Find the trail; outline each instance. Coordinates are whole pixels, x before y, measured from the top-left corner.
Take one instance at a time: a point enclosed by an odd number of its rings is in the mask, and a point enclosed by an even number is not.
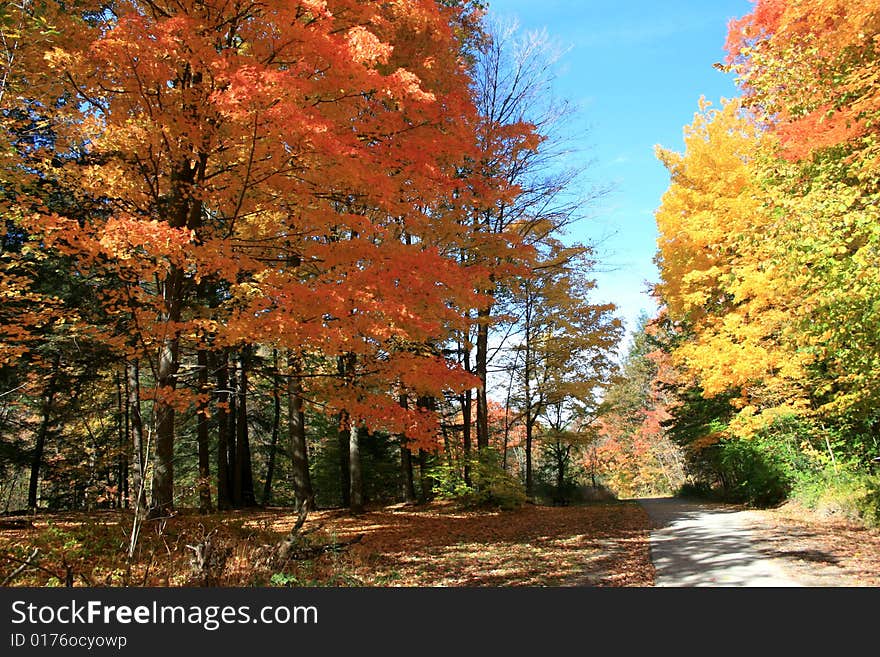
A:
[[[750,512],[734,506],[698,503],[671,498],[638,500],[657,527],[651,534],[651,555],[656,570],[655,585],[662,587],[792,587],[817,585],[817,580],[796,574],[793,569],[786,568],[784,559],[768,557],[762,545],[763,537],[752,529],[753,523],[748,522]]]

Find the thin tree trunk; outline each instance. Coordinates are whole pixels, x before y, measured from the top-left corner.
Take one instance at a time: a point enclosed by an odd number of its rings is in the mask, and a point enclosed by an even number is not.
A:
[[[508,466],[508,456],[510,429],[510,410],[512,391],[516,368],[517,359],[515,359],[513,365],[510,370],[510,377],[508,385],[505,403],[505,412],[504,429],[502,459],[502,469],[506,471]]]
[[[277,348],[273,352],[272,388],[273,402],[273,418],[269,451],[262,501],[263,506],[268,506],[271,502],[271,497],[276,455],[280,425],[281,405],[281,396],[278,369],[278,357]]]
[[[479,311],[477,329],[475,373],[480,381],[480,385],[477,389],[477,410],[476,414],[477,446],[479,452],[489,447],[487,386],[488,370],[488,335],[489,329],[487,321],[491,311],[490,307]]]
[[[401,445],[401,464],[403,479],[403,501],[408,504],[413,503],[417,500],[414,485],[414,481],[412,452],[403,442]]]
[[[414,483],[412,461],[412,453],[407,444],[409,439],[404,435],[400,435],[400,442],[401,463],[402,481],[402,494],[404,503],[412,503],[416,501],[416,496],[414,487]],[[407,408],[407,396],[404,394],[399,396],[399,402],[402,408]]]
[[[532,500],[533,492],[532,453],[533,427],[536,419],[533,415],[533,408],[531,395],[532,357],[531,343],[532,317],[532,304],[531,289],[527,281],[526,286],[526,301],[524,317],[525,323],[524,352],[524,373],[525,425],[526,440],[525,451],[525,489],[527,498]]]
[[[132,484],[134,491],[132,503],[136,509],[143,510],[146,506],[146,482],[145,478],[146,460],[143,426],[143,421],[141,412],[139,362],[136,358],[126,362],[128,400],[127,404],[130,423],[132,454]]]
[[[464,463],[463,468],[463,478],[465,485],[471,486],[471,464],[470,462],[472,449],[471,438],[472,392],[469,388],[462,394],[461,400],[463,424],[462,435],[463,459]]]
[[[427,451],[420,448],[418,456],[419,462],[420,484],[422,501],[427,502],[433,498],[433,487],[431,478],[428,474],[429,465],[428,460],[429,455]],[[436,409],[436,400],[432,397],[422,397],[417,400],[418,407],[433,411]]]
[[[526,436],[525,453],[525,489],[527,498],[532,499],[533,493],[532,451],[533,433],[533,422],[527,414],[525,429]]]
[[[212,508],[210,486],[210,470],[209,412],[209,401],[211,393],[209,382],[208,354],[206,350],[200,348],[197,353],[198,379],[200,397],[198,402],[197,417],[198,474],[199,512],[205,514],[210,512]]]
[[[355,514],[363,513],[364,509],[363,487],[360,452],[360,437],[358,427],[354,421],[350,419],[349,441],[350,502],[349,507],[350,511]]]
[[[126,509],[130,508],[131,499],[130,494],[130,465],[132,454],[131,445],[129,441],[130,431],[130,414],[128,404],[129,395],[127,369],[123,371],[123,397],[122,401],[123,413],[123,457],[124,461],[123,468],[123,505]]]
[[[349,437],[350,431],[348,425],[348,413],[344,411],[339,413],[337,438],[339,450],[339,471],[340,491],[342,495],[342,506],[346,508],[351,507],[351,473],[349,465],[350,452]]]
[[[310,476],[308,450],[306,434],[302,377],[303,377],[302,362],[299,356],[290,351],[288,358],[289,371],[288,390],[288,423],[290,452],[294,490],[298,507],[304,504],[306,509],[310,510],[315,508],[314,494]]]
[[[227,452],[229,491],[231,504],[231,508],[237,508],[241,506],[240,490],[237,498],[236,496],[235,478],[237,469],[237,419],[239,402],[238,397],[238,374],[234,362],[230,358],[228,368],[229,402],[227,444]]]
[[[462,472],[463,480],[466,486],[471,486],[472,419],[472,389],[467,389],[460,394],[459,399],[462,415],[462,459],[463,463]],[[469,331],[460,335],[459,350],[461,357],[461,365],[466,372],[472,373],[469,342],[470,336]]]
[[[240,504],[245,507],[255,506],[255,499],[250,448],[247,406],[248,382],[247,369],[249,365],[249,357],[248,348],[244,347],[239,354],[237,369],[238,389],[237,420],[236,451],[236,467],[234,479],[235,495]]]
[[[561,503],[565,501],[563,492],[565,469],[566,471],[567,457],[563,447],[558,442],[555,446],[557,465],[557,475],[556,480],[557,496]]]
[[[232,507],[229,460],[229,421],[227,409],[229,408],[231,397],[229,390],[228,371],[228,358],[225,351],[214,352],[213,365],[216,372],[217,394],[217,431],[218,435],[217,454],[217,505],[219,510],[227,510]]]
[[[115,502],[116,508],[122,508],[127,502],[127,451],[127,444],[125,399],[121,372],[117,369],[114,374],[117,396],[116,428],[117,432],[116,461],[116,489]]]
[[[422,501],[427,502],[431,500],[433,496],[433,486],[428,472],[429,468],[428,459],[428,452],[420,448],[418,455],[420,487]]]
[[[34,451],[31,464],[28,497],[28,507],[31,511],[37,508],[39,473],[42,463],[43,455],[50,422],[52,408],[57,390],[58,378],[60,370],[60,354],[57,354],[53,362],[51,375],[43,394],[42,415],[40,425],[37,432]]]
[[[350,477],[350,444],[349,440],[350,430],[348,425],[349,421],[348,412],[340,411],[338,418],[338,443],[340,474],[341,494],[342,507],[349,508],[351,500],[350,495],[351,484]],[[337,361],[337,370],[339,378],[344,380],[347,375],[350,364],[350,356],[338,356]]]

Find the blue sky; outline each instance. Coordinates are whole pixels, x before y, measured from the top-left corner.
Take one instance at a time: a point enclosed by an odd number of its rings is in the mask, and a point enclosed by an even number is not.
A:
[[[732,77],[712,68],[713,63],[723,61],[727,22],[751,12],[749,0],[624,0],[619,3],[590,0],[489,0],[489,13],[503,19],[517,18],[522,31],[543,30],[566,51],[558,66],[554,92],[580,107],[573,129],[585,135],[577,144],[583,156],[593,162],[587,176],[597,184],[612,184],[615,191],[592,209],[593,218],[579,223],[570,232],[570,238],[592,243],[601,242],[599,252],[604,270],[597,273],[597,300],[616,302],[629,330],[642,310],[652,313],[655,307],[645,292],[645,281],[657,281],[657,272],[652,262],[657,236],[653,214],[669,181],[665,169],[654,157],[655,144],[682,151],[682,128],[691,122],[701,95],[714,102],[737,94]]]

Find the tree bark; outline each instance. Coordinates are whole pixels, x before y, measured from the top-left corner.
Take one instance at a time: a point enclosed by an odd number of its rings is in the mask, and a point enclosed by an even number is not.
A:
[[[217,471],[217,510],[227,510],[232,507],[229,464],[228,458],[229,440],[229,421],[227,409],[230,402],[227,355],[225,351],[211,352],[210,361],[216,373],[217,405],[216,409],[217,423],[217,451],[216,455]]]
[[[124,388],[123,377],[119,370],[115,370],[115,377],[117,396],[117,437],[116,460],[116,498],[115,503],[117,508],[127,507],[128,503],[128,430],[128,421],[126,407],[126,397]]]
[[[210,486],[210,470],[209,412],[209,403],[211,392],[209,381],[209,372],[207,351],[199,348],[197,356],[199,394],[200,394],[197,411],[198,482],[199,502],[199,511],[204,514],[209,513],[212,509]]]
[[[533,430],[534,422],[527,416],[525,428],[526,437],[525,452],[525,491],[528,499],[532,499],[533,495],[533,473],[532,456]]]
[[[417,500],[414,485],[414,478],[412,460],[412,451],[403,442],[401,445],[401,466],[403,478],[403,501],[406,503],[413,503]]]
[[[463,465],[463,479],[466,486],[471,486],[471,466],[470,462],[472,449],[471,438],[472,392],[469,388],[461,396],[462,415],[463,421],[462,437]]]
[[[525,491],[528,499],[532,499],[533,495],[532,453],[533,429],[536,418],[532,402],[531,391],[532,361],[532,303],[531,288],[527,281],[526,286],[526,298],[524,318],[525,331],[524,342],[524,365],[523,369],[525,409],[525,431],[526,435],[525,454]]]
[[[357,514],[363,513],[364,509],[363,483],[362,478],[360,451],[360,437],[358,427],[354,421],[350,419],[349,441],[350,500],[349,508],[352,513]]]
[[[164,340],[160,352],[156,385],[161,394],[154,404],[157,421],[155,457],[153,467],[152,499],[150,506],[150,517],[158,517],[167,515],[174,509],[174,461],[175,425],[175,409],[170,400],[166,399],[166,395],[173,395],[176,388],[176,375],[179,365],[179,340],[175,335]],[[182,274],[179,270],[168,274],[170,278],[181,278]],[[176,318],[169,318],[169,322],[179,321],[179,312]],[[175,282],[171,281],[168,286],[175,287]]]
[[[423,501],[427,502],[431,500],[433,496],[433,487],[431,479],[428,475],[428,467],[429,469],[428,459],[429,453],[423,449],[418,450],[421,496]],[[418,407],[432,411],[436,409],[436,400],[432,397],[422,397],[417,400]]]
[[[404,435],[400,435],[400,442],[401,463],[402,483],[402,495],[404,503],[412,503],[416,501],[416,496],[414,487],[414,483],[412,461],[412,453],[407,444],[409,439]],[[399,400],[401,407],[407,408],[407,395],[400,395]]]
[[[249,347],[243,347],[239,354],[237,366],[238,401],[236,411],[237,416],[236,435],[236,450],[235,469],[233,481],[234,489],[234,499],[241,505],[245,507],[255,506],[255,496],[249,440],[249,434],[247,404],[248,384],[247,370],[249,365]]]
[[[433,496],[433,487],[431,479],[428,475],[429,464],[428,463],[428,452],[420,448],[418,456],[420,480],[420,488],[422,501],[427,502],[431,500]]]
[[[488,338],[489,328],[487,322],[491,312],[491,308],[486,308],[478,311],[478,317],[475,364],[475,372],[480,381],[480,385],[477,389],[477,410],[476,414],[477,446],[479,452],[489,447],[487,382],[488,374]]]
[[[37,432],[31,465],[28,495],[28,509],[35,510],[37,506],[39,479],[39,474],[42,463],[43,455],[51,417],[52,408],[57,390],[58,380],[60,369],[60,354],[57,354],[53,362],[50,378],[43,393],[43,402],[41,412],[41,422]]]
[[[315,509],[315,503],[309,469],[308,447],[306,438],[301,358],[291,351],[288,356],[289,373],[288,388],[288,421],[290,453],[292,468],[293,485],[298,506],[305,504],[307,510]]]
[[[350,479],[350,444],[349,439],[350,433],[348,412],[340,411],[338,418],[338,443],[342,507],[349,508],[351,500],[350,495],[351,484]],[[350,356],[338,356],[337,361],[337,372],[340,379],[344,380],[350,367]]]
[[[139,361],[135,359],[126,361],[127,387],[127,404],[132,450],[132,485],[134,489],[133,506],[139,511],[146,509],[146,484],[145,477],[146,459],[140,397]]]
[[[234,481],[236,472],[237,452],[236,444],[237,440],[238,379],[237,371],[233,360],[227,354],[228,398],[227,453],[228,475],[230,508],[235,508],[241,505],[240,495],[236,498]]]
[[[262,500],[262,506],[268,506],[271,502],[272,486],[274,474],[275,463],[280,426],[281,404],[281,395],[278,368],[278,355],[277,350],[273,350],[272,390],[273,402],[273,417],[270,444]]]

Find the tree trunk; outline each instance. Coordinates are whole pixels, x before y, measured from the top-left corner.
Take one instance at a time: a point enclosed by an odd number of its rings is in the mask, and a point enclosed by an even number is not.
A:
[[[311,483],[305,423],[302,377],[302,362],[299,356],[290,351],[288,358],[289,371],[288,390],[288,421],[290,453],[292,468],[293,485],[298,507],[304,504],[307,511],[315,508],[314,494]]]
[[[528,499],[532,499],[533,495],[532,449],[533,433],[534,422],[527,414],[525,428],[526,437],[525,452],[525,491]]]
[[[219,510],[229,510],[232,506],[229,462],[228,458],[229,440],[229,421],[227,409],[230,403],[231,395],[229,391],[228,370],[228,361],[226,351],[214,352],[213,367],[216,372],[217,396],[217,430],[218,434],[217,455],[217,506]]]
[[[132,485],[134,489],[132,504],[139,512],[146,508],[146,482],[145,477],[146,459],[140,399],[139,363],[137,359],[126,361],[127,387],[127,403],[132,449]]]
[[[277,350],[273,350],[272,392],[273,400],[273,418],[269,452],[262,501],[262,506],[268,506],[271,502],[272,485],[273,481],[278,438],[279,436],[281,408],[281,395],[278,368],[278,355]]]
[[[124,387],[123,378],[119,370],[115,370],[115,377],[117,396],[117,438],[116,461],[116,508],[122,508],[128,504],[128,455],[127,440],[128,423],[126,407],[126,398]]]
[[[557,475],[556,480],[557,496],[561,501],[565,501],[563,493],[564,479],[567,462],[567,457],[565,452],[563,446],[558,443],[555,446],[557,465]]]
[[[351,484],[350,479],[350,444],[349,439],[350,433],[348,412],[340,411],[338,418],[338,444],[340,473],[341,495],[342,507],[349,508],[351,500],[350,495]],[[349,356],[338,356],[337,361],[337,372],[340,379],[344,380],[351,365]]]
[[[477,443],[478,452],[489,447],[487,386],[488,370],[488,337],[489,329],[487,321],[491,311],[490,307],[478,311],[478,316],[475,367],[475,373],[480,381],[480,385],[477,389],[477,411],[476,415]]]
[[[419,463],[420,485],[421,497],[423,502],[427,502],[431,500],[433,496],[433,487],[431,479],[428,475],[429,464],[428,463],[428,452],[420,448],[418,457]]]
[[[175,410],[172,404],[161,397],[155,401],[155,412],[157,419],[156,446],[153,470],[152,497],[150,514],[154,517],[165,516],[173,510],[174,472]],[[159,361],[157,387],[164,392],[173,392],[176,386],[176,378],[178,341],[172,337],[163,345]]]
[[[184,271],[175,265],[171,265],[167,278],[161,286],[166,312],[165,319],[169,328],[170,335],[164,339],[160,350],[156,386],[160,394],[154,403],[154,407],[157,421],[155,457],[153,467],[152,499],[150,513],[153,518],[169,514],[174,509],[174,462],[175,430],[175,408],[171,399],[176,389],[179,362],[180,340],[175,327],[180,322],[184,295]],[[184,220],[179,226],[186,225]]]
[[[28,494],[28,509],[35,510],[37,506],[39,475],[43,457],[51,416],[52,407],[54,403],[60,370],[60,353],[54,359],[50,378],[43,393],[42,415],[40,425],[37,432],[34,451],[31,464]]]
[[[524,317],[525,330],[524,343],[524,360],[523,365],[525,412],[525,431],[526,435],[525,454],[525,490],[528,500],[533,498],[532,448],[533,436],[533,429],[537,414],[534,409],[531,394],[532,356],[532,303],[531,288],[527,280],[526,285],[526,299]]]
[[[350,511],[355,514],[363,513],[364,509],[363,488],[360,452],[360,438],[359,431],[355,422],[350,419],[349,442],[350,501],[349,506]]]
[[[235,485],[235,474],[237,470],[237,412],[239,403],[238,396],[238,374],[234,362],[230,360],[228,367],[229,403],[227,441],[227,452],[229,491],[231,508],[241,507],[240,491],[236,498]]]
[[[413,503],[417,500],[414,485],[414,480],[412,460],[412,452],[403,442],[401,445],[401,464],[403,479],[403,501],[406,503]]]
[[[197,413],[198,478],[199,504],[199,513],[208,514],[212,508],[210,486],[210,472],[209,409],[211,390],[209,383],[208,355],[205,349],[199,349],[197,355],[199,398]]]
[[[471,474],[470,463],[472,447],[471,440],[472,390],[466,390],[461,396],[462,415],[463,421],[462,438],[463,462],[463,479],[466,486],[471,486]]]
[[[404,435],[400,435],[400,442],[401,463],[402,483],[402,495],[404,503],[412,503],[416,501],[416,496],[414,486],[412,462],[412,453],[407,444],[409,439]],[[404,394],[399,396],[399,402],[402,408],[408,408],[407,396]]]
[[[236,411],[237,415],[236,438],[236,455],[234,479],[234,497],[239,504],[245,507],[255,506],[255,496],[249,440],[249,434],[247,405],[248,383],[247,369],[249,365],[249,347],[243,347],[239,354],[237,366],[238,400]]]
[[[419,451],[419,460],[420,482],[422,500],[426,502],[431,500],[433,496],[433,486],[430,478],[428,474],[428,451],[421,449]],[[432,397],[422,397],[417,400],[418,407],[433,411],[436,409],[436,400]]]

